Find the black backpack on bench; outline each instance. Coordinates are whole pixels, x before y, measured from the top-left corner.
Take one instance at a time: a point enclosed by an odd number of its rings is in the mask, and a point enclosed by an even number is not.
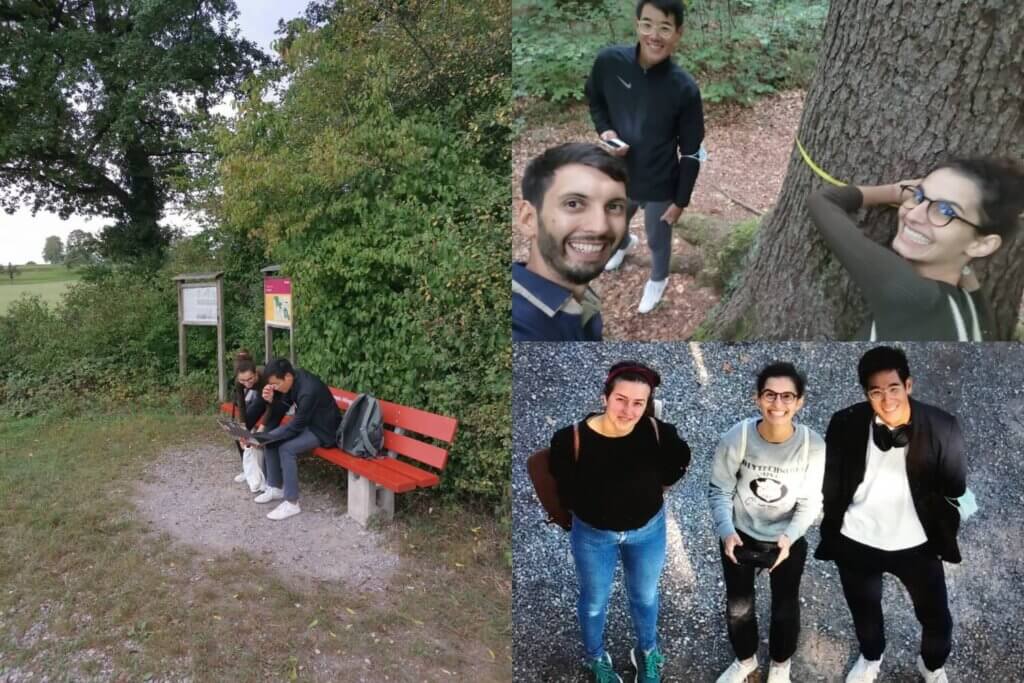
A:
[[[351,403],[344,415],[337,431],[337,444],[340,449],[353,456],[363,458],[374,458],[380,456],[383,445],[383,426],[381,410],[377,399],[367,394],[359,394]]]

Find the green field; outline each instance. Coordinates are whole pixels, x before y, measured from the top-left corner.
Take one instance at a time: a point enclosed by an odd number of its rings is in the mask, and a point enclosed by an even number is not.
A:
[[[56,303],[69,284],[78,280],[80,276],[78,271],[69,269],[62,265],[17,266],[18,273],[12,280],[6,270],[0,275],[0,314],[6,313],[10,303],[19,298],[25,293],[39,296],[48,303]]]

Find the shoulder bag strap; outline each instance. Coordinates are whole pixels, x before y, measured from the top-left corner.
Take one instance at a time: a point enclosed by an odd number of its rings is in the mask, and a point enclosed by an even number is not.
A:
[[[579,458],[580,444],[579,427],[579,423],[574,423],[573,428],[573,456],[574,462],[578,462]]]
[[[657,443],[660,447],[660,433],[657,421],[654,417],[650,417],[651,423],[653,427]]]
[[[967,290],[963,290],[965,295],[972,320],[972,341],[979,342],[983,341],[980,325],[980,319],[972,296]]]
[[[957,341],[962,342],[969,341],[968,335],[964,321],[958,305],[952,295],[947,295],[957,332]]]

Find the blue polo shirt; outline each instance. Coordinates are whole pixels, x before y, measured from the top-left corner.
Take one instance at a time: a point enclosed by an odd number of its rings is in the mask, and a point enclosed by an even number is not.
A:
[[[527,269],[524,263],[512,263],[512,341],[601,341],[603,324],[600,311],[600,299],[589,287],[586,291],[582,302],[577,301],[570,290]]]

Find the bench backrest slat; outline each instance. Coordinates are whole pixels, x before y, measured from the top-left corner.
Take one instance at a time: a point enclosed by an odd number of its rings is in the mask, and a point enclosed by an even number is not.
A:
[[[453,441],[457,427],[457,420],[417,409],[392,403],[378,399],[381,409],[383,422],[389,425],[449,443]],[[328,387],[342,411],[346,410],[357,394],[333,387]]]
[[[448,456],[447,451],[434,445],[423,442],[402,434],[398,434],[389,430],[385,429],[383,442],[384,448],[414,459],[441,470],[445,468]]]

